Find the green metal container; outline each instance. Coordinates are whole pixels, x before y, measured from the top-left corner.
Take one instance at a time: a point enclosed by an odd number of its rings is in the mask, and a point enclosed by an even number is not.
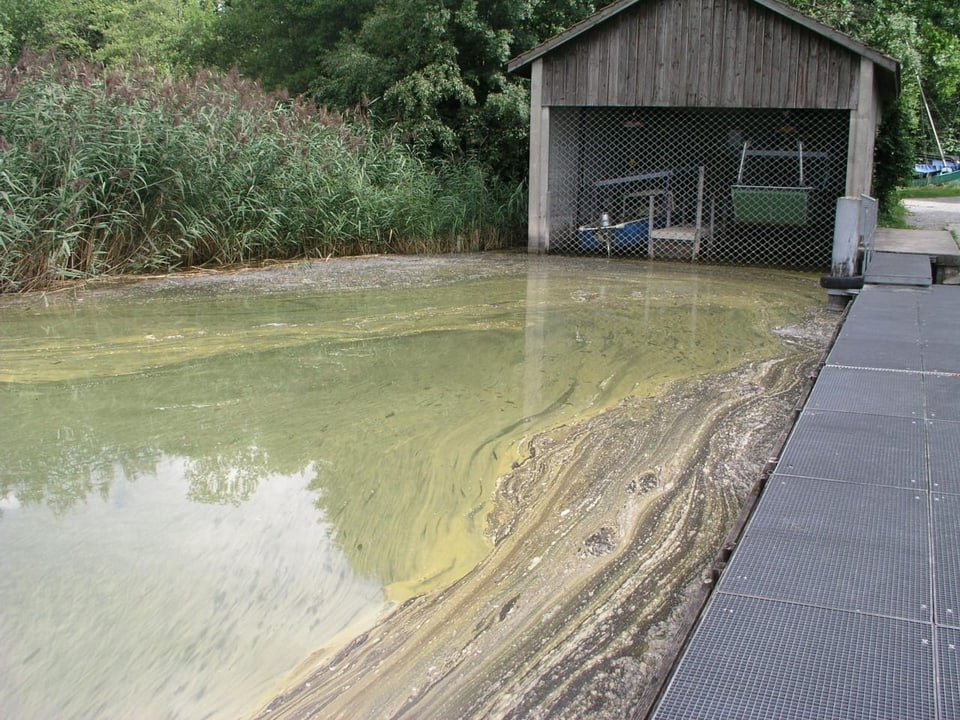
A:
[[[805,225],[808,219],[808,201],[811,188],[770,187],[737,185],[731,188],[735,217],[739,222],[756,224]]]

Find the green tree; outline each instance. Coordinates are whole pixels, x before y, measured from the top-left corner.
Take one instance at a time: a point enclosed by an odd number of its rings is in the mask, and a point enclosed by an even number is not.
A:
[[[844,32],[893,57],[901,63],[901,92],[896,105],[885,113],[877,143],[874,189],[884,209],[888,209],[895,187],[910,179],[917,152],[936,153],[936,148],[921,94],[921,83],[946,151],[960,152],[960,112],[957,108],[960,97],[960,8],[954,0],[787,0],[801,11]]]
[[[102,12],[102,43],[93,55],[108,65],[125,63],[136,58],[161,70],[172,70],[175,57],[171,46],[184,22],[184,16],[188,9],[197,4],[195,0],[115,0]]]
[[[97,59],[109,65],[122,64],[137,60],[150,64],[162,71],[174,70],[182,67],[200,53],[184,53],[181,48],[188,48],[202,36],[214,15],[212,0],[0,0],[0,51],[8,62],[15,62],[24,50],[30,49],[38,53],[51,51],[63,59]]]
[[[53,50],[62,56],[69,58],[81,57],[88,58],[103,46],[104,38],[105,15],[109,11],[111,0],[0,0],[0,21],[9,37],[7,48],[7,60],[11,62],[16,60],[24,49],[29,48],[39,51]]]
[[[3,13],[2,9],[0,9],[0,58],[4,59],[9,58],[12,49],[14,45],[14,38],[8,28],[9,21]]]
[[[226,0],[218,6],[216,26],[202,48],[203,60],[224,69],[237,65],[244,73],[257,77],[268,87],[286,89],[296,94],[307,92],[319,73],[321,56],[336,43],[341,34],[359,26],[362,17],[374,7],[375,0]]]
[[[481,157],[505,177],[515,179],[526,176],[522,150],[526,135],[528,104],[525,81],[505,76],[505,63],[512,56],[593,12],[593,3],[576,0],[362,0],[229,0],[219,13],[216,28],[202,53],[206,61],[225,69],[234,65],[272,87],[283,87],[295,93],[308,92],[321,103],[336,109],[363,108],[374,122],[399,128],[406,139],[433,155]]]

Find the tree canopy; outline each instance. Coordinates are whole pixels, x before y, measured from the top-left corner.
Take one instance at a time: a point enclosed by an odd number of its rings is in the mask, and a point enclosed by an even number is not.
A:
[[[406,140],[435,156],[475,158],[497,169],[506,180],[518,180],[526,175],[522,149],[526,136],[528,104],[525,81],[505,75],[506,60],[594,12],[597,4],[583,0],[0,0],[0,49],[12,63],[25,47],[115,64],[127,63],[135,56],[160,69],[180,73],[206,67],[238,70],[269,87],[307,95],[334,110],[361,109],[374,123],[399,129]],[[953,0],[788,0],[794,7],[902,61],[904,95],[884,126],[903,156],[935,150],[921,97],[921,85],[946,150],[960,153],[960,6]]]

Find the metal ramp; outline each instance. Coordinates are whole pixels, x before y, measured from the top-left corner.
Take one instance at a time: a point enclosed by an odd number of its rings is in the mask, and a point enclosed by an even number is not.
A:
[[[874,252],[864,275],[864,282],[868,284],[901,285],[929,287],[933,282],[931,262],[927,256],[922,255],[882,252]]]
[[[651,717],[657,720],[805,718],[952,720],[960,717],[960,406],[960,287],[867,286],[858,296],[736,548]]]

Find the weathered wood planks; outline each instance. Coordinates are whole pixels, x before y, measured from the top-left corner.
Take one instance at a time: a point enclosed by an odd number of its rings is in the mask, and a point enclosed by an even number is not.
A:
[[[853,109],[857,98],[860,58],[852,51],[750,0],[650,0],[628,9],[544,56],[543,104],[563,106],[654,106]]]

